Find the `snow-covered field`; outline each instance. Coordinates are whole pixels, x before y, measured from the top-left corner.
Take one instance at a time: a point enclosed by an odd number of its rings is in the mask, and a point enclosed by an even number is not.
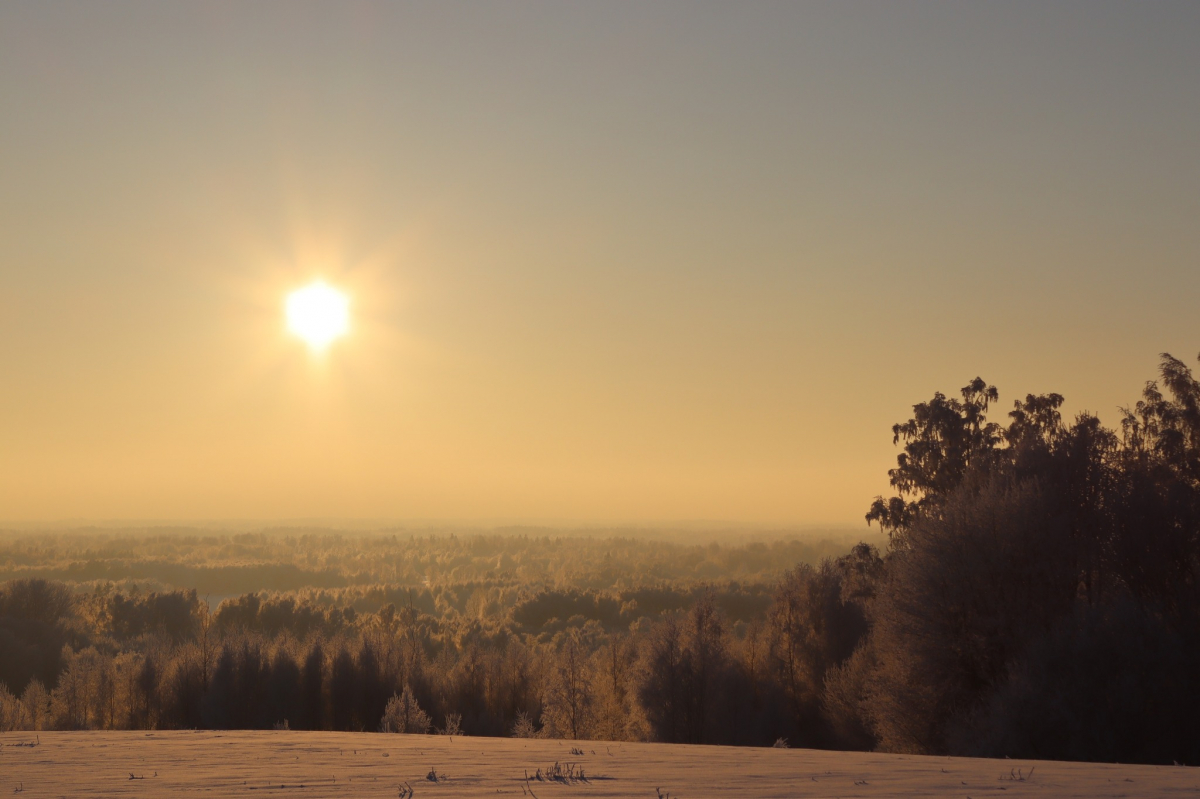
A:
[[[340,733],[234,731],[230,732],[145,732],[11,733],[0,735],[0,794],[20,793],[24,797],[155,796],[198,794],[213,798],[271,795],[314,797],[494,797],[498,795],[549,797],[734,797],[880,797],[903,796],[972,797],[1145,797],[1193,795],[1200,791],[1200,770],[1189,768],[1091,764],[1045,761],[988,760],[814,751],[617,743]],[[548,777],[557,763],[561,778]]]

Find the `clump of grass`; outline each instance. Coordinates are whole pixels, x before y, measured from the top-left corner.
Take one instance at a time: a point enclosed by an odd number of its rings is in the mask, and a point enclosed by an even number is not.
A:
[[[537,769],[532,779],[539,781],[558,782],[564,784],[569,784],[577,782],[589,782],[582,766],[575,763],[568,763],[564,764],[556,761],[553,765],[546,768],[544,772],[541,768]],[[526,782],[531,779],[526,770]]]
[[[1010,772],[1007,776],[1002,774],[999,778],[1000,781],[1024,782],[1030,780],[1036,767],[1032,767],[1028,775],[1024,775],[1022,769],[1010,769]]]

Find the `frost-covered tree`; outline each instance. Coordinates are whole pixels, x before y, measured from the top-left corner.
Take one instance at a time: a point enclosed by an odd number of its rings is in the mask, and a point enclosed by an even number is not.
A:
[[[430,716],[420,708],[410,686],[406,683],[401,693],[393,695],[387,704],[380,725],[380,731],[391,733],[426,734],[431,726]]]

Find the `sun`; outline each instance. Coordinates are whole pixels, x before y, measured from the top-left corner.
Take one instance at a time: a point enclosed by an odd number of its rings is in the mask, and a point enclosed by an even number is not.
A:
[[[302,339],[315,351],[323,351],[336,339],[346,334],[349,328],[349,298],[343,293],[321,281],[316,281],[292,292],[286,298],[286,317],[288,330]]]

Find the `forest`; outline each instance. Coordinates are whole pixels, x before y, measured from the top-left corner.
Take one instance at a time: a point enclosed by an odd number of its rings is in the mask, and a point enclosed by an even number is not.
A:
[[[696,544],[615,536],[551,537],[523,532],[470,536],[342,536],[314,531],[214,534],[187,533],[8,535],[0,545],[0,729],[284,728],[808,747],[1025,758],[1200,764],[1200,594],[1200,385],[1186,364],[1164,353],[1158,374],[1111,430],[1088,412],[1064,420],[1062,396],[1052,393],[1016,399],[999,422],[999,390],[977,377],[953,397],[937,393],[891,430],[900,454],[888,478],[896,494],[870,503],[862,542],[797,540]]]

